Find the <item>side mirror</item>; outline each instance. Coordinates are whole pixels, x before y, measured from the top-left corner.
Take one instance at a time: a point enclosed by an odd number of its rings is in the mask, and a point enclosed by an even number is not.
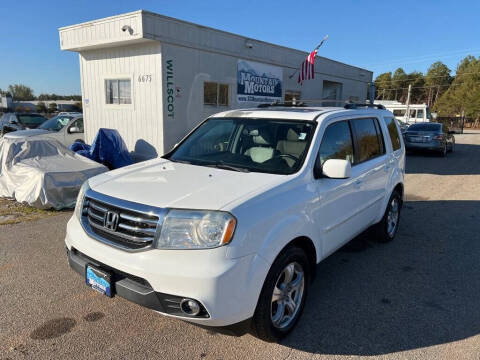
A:
[[[75,133],[79,133],[81,132],[79,128],[74,126],[73,126],[68,129],[68,133],[72,134]]]
[[[17,121],[13,119],[12,119],[8,121],[10,122],[8,123],[13,124],[17,124]]]
[[[330,159],[326,160],[321,168],[321,176],[334,179],[345,179],[351,177],[351,164],[349,160],[337,159]],[[318,169],[317,172],[318,175]]]

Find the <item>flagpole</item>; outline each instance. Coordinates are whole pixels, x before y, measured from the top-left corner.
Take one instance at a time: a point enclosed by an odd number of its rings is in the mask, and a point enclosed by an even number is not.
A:
[[[318,50],[324,43],[328,38],[328,35],[326,35],[322,40],[318,46],[312,51],[318,51]],[[300,67],[299,67],[295,69],[294,73],[293,73],[290,75],[289,76],[290,79],[299,71]]]

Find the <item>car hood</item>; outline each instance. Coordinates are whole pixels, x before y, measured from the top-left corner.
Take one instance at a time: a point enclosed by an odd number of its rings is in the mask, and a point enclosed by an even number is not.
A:
[[[5,134],[6,139],[7,138],[24,138],[34,136],[47,134],[51,133],[50,131],[42,129],[30,129],[28,130],[19,130],[15,131]]]
[[[213,210],[228,209],[228,204],[243,198],[248,198],[256,192],[265,189],[275,186],[285,180],[287,176],[253,172],[247,173],[173,162],[163,159],[155,159],[99,175],[89,180],[89,184],[92,190],[117,198],[157,207],[164,207]]]

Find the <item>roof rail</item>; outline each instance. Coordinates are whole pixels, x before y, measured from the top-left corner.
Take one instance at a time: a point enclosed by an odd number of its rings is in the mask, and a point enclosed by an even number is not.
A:
[[[306,105],[304,102],[300,101],[283,101],[285,102],[275,101],[277,102],[268,103],[264,103],[260,104],[257,106],[259,108],[276,107],[305,107]]]
[[[369,108],[375,108],[384,110],[385,108],[383,105],[379,104],[361,103],[348,103],[343,107],[346,109],[356,109],[364,107]]]

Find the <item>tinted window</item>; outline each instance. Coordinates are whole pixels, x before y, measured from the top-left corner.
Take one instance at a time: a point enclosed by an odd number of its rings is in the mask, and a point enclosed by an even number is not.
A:
[[[359,163],[376,157],[384,153],[383,144],[379,140],[380,138],[377,132],[376,126],[373,119],[353,119],[352,122],[356,134],[359,154],[357,158]]]
[[[423,115],[423,111],[424,110],[421,109],[417,110],[417,118],[423,118],[424,114]]]
[[[20,123],[27,126],[38,125],[42,124],[47,119],[42,116],[33,114],[20,114],[22,115],[17,115],[18,120],[19,118]]]
[[[420,124],[412,124],[408,129],[408,131],[432,131],[436,132],[441,131],[441,124],[437,123],[422,123]]]
[[[405,115],[406,111],[407,110],[396,109],[394,110],[393,111],[394,116],[403,117]]]
[[[400,149],[401,147],[400,135],[399,135],[398,131],[394,118],[384,118],[385,123],[387,127],[389,135],[391,140],[392,146],[394,151]]]
[[[353,165],[354,161],[354,156],[352,138],[349,125],[347,121],[341,121],[333,124],[329,125],[325,131],[319,151],[320,163],[322,164],[329,159],[342,159],[349,160]]]

